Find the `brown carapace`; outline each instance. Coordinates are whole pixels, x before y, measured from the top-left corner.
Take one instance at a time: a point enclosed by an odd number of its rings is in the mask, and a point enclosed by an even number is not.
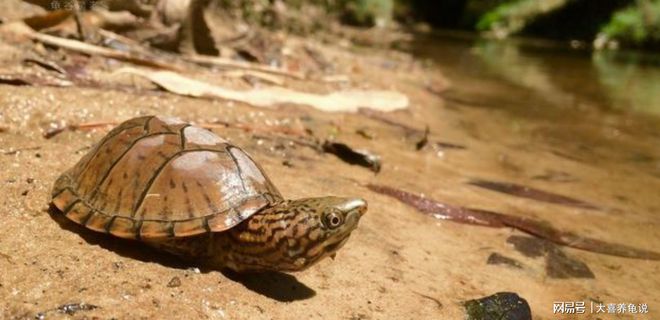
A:
[[[230,268],[236,271],[259,271],[263,270],[292,271],[302,270],[326,256],[332,256],[346,241],[367,208],[366,201],[357,198],[324,197],[293,200],[285,200],[260,167],[244,151],[209,131],[183,122],[177,119],[149,116],[128,120],[111,131],[72,168],[61,175],[55,183],[52,194],[52,203],[69,219],[90,229],[120,237],[139,240],[159,249],[196,261],[212,268]]]

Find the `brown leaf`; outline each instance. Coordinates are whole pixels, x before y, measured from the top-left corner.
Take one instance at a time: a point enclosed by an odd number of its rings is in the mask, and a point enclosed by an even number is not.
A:
[[[73,15],[73,11],[69,10],[54,10],[56,11],[51,11],[44,14],[32,16],[24,19],[23,20],[28,26],[35,30],[40,30],[52,27],[58,25]]]
[[[551,203],[580,208],[592,210],[599,210],[600,208],[592,204],[569,197],[517,184],[482,180],[473,180],[469,182],[469,184],[494,191],[503,193],[519,197],[531,199],[543,202]]]
[[[492,265],[508,265],[515,268],[522,269],[523,267],[521,263],[516,260],[512,258],[507,257],[498,253],[493,252],[488,258],[487,260],[487,264]]]
[[[342,160],[350,164],[362,166],[368,168],[376,173],[380,172],[381,166],[381,162],[380,157],[364,150],[355,150],[343,143],[335,142],[325,141],[322,147],[324,152],[334,154]]]
[[[504,224],[495,216],[487,212],[469,209],[442,203],[435,200],[383,185],[368,184],[367,187],[373,191],[393,197],[413,207],[422,212],[430,215],[437,219],[445,220],[449,220],[461,223],[478,225],[492,227],[504,227]]]
[[[589,251],[610,255],[631,258],[651,260],[660,260],[660,253],[642,249],[638,249],[627,245],[611,243],[604,241],[580,236],[573,233],[559,230],[553,227],[550,223],[529,218],[476,209],[472,209],[445,204],[432,199],[419,196],[405,191],[382,185],[368,184],[367,187],[373,191],[393,197],[415,208],[422,213],[428,214],[438,219],[454,221],[469,224],[494,227],[511,227],[532,235],[545,239],[558,244]]]
[[[6,29],[9,31],[49,45],[94,56],[100,56],[129,62],[134,64],[161,69],[172,70],[177,70],[179,69],[170,62],[162,61],[156,57],[147,55],[140,53],[125,52],[113,49],[98,46],[75,40],[57,37],[37,32],[32,29],[24,23],[18,21],[13,23]]]
[[[211,97],[237,101],[260,107],[270,107],[282,104],[291,104],[308,105],[320,110],[328,112],[355,112],[361,107],[367,107],[387,111],[406,108],[408,104],[408,99],[405,95],[392,91],[372,91],[352,90],[340,91],[327,94],[318,94],[303,92],[281,87],[265,87],[242,91],[236,90],[215,85],[190,78],[174,72],[131,68],[123,68],[117,72],[138,75],[146,78],[170,92],[182,95],[197,97]]]

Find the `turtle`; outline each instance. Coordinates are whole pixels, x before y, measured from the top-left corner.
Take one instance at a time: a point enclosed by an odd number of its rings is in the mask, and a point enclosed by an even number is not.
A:
[[[290,272],[304,270],[325,257],[333,257],[346,242],[367,209],[367,202],[361,198],[330,196],[285,200],[261,167],[245,151],[210,131],[174,118],[158,116],[145,116],[127,120],[113,129],[83,156],[77,164],[59,176],[53,186],[51,204],[70,220],[89,229],[121,238],[137,240],[155,248],[187,259],[191,259],[211,268],[233,270],[237,272],[270,271]]]

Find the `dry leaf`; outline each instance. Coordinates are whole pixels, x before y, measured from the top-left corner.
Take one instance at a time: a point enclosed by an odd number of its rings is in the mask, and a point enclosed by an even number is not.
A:
[[[183,58],[188,61],[204,65],[208,65],[238,69],[242,69],[251,70],[280,75],[302,80],[306,77],[301,73],[289,71],[263,64],[246,62],[242,61],[237,61],[221,57],[198,55],[183,56]]]
[[[6,30],[15,34],[21,35],[42,43],[94,56],[100,56],[130,62],[139,65],[171,70],[177,68],[170,63],[158,60],[152,56],[142,56],[135,53],[125,52],[113,49],[98,46],[75,40],[53,36],[37,32],[21,21],[17,21],[6,25]]]
[[[257,88],[245,91],[241,91],[222,87],[185,77],[175,72],[130,68],[122,68],[118,72],[138,75],[146,78],[170,92],[182,95],[197,97],[213,97],[237,101],[260,107],[271,107],[282,104],[293,104],[308,105],[320,110],[328,112],[357,112],[359,108],[369,108],[384,111],[391,111],[406,108],[408,104],[408,97],[398,92],[390,91],[371,91],[353,90],[341,91],[323,95],[302,92],[280,87]]]

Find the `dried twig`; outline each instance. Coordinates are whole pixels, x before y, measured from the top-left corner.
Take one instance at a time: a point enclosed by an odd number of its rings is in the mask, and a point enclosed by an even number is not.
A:
[[[267,65],[246,62],[242,62],[220,57],[217,57],[198,55],[183,56],[184,60],[204,65],[210,65],[238,69],[251,70],[274,74],[289,77],[296,79],[303,80],[306,78],[303,74],[269,66]]]
[[[364,108],[360,108],[358,112],[362,115],[377,121],[393,126],[403,129],[407,135],[414,135],[412,134],[424,135],[425,131],[421,129],[415,128],[406,124],[401,123],[388,117],[381,112],[369,109]]]
[[[230,128],[240,129],[248,132],[275,133],[280,133],[291,136],[295,136],[301,138],[305,138],[307,137],[306,133],[289,127],[281,126],[257,126],[245,123],[233,123],[221,121],[217,121],[212,123],[199,123],[198,126],[207,129]],[[65,131],[69,130],[73,131],[78,130],[91,130],[111,126],[116,126],[120,122],[112,121],[100,121],[96,122],[88,122],[58,126],[45,131],[43,135],[47,140]],[[311,143],[297,141],[295,142],[307,146],[311,146]]]
[[[30,151],[37,150],[41,149],[41,146],[35,146],[33,147],[26,147],[22,148],[12,149],[6,151],[2,150],[0,150],[0,153],[4,155],[13,155],[23,151]]]
[[[90,55],[95,55],[130,62],[134,64],[139,65],[168,70],[180,70],[175,66],[170,62],[164,62],[152,56],[140,56],[136,54],[98,46],[75,40],[62,38],[37,32],[21,22],[14,22],[12,30],[24,35],[33,40],[41,42],[45,44],[62,48]]]
[[[43,138],[49,139],[65,131],[69,130],[73,131],[78,130],[90,130],[110,126],[114,126],[119,123],[112,121],[107,122],[89,122],[77,124],[65,125],[66,126],[55,127],[45,131],[43,134]]]

